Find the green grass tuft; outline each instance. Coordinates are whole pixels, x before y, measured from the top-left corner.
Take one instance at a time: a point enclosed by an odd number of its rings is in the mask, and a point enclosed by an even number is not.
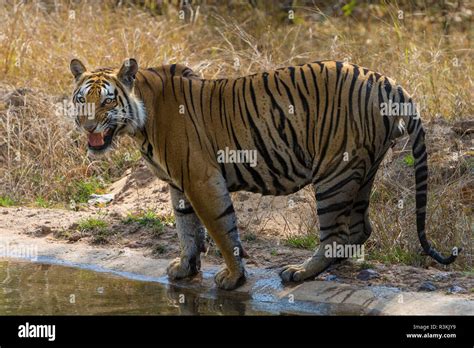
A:
[[[11,198],[7,196],[0,196],[0,207],[9,207],[15,205],[15,201]]]
[[[413,155],[409,154],[411,155],[406,155],[403,159],[404,164],[408,166],[409,167],[413,167],[415,162],[415,160],[413,156]]]
[[[285,240],[285,244],[292,247],[302,249],[312,250],[315,249],[318,244],[318,239],[315,235],[311,234],[307,233],[309,234],[299,235],[294,235],[290,236]]]
[[[368,255],[368,259],[375,261],[379,261],[386,264],[397,264],[416,265],[420,266],[424,265],[426,261],[426,257],[418,253],[413,252],[406,250],[399,246],[396,246],[391,249],[381,252],[373,250]]]
[[[105,220],[98,218],[87,218],[80,220],[78,223],[78,228],[82,231],[100,230],[104,230],[108,228],[108,224]]]
[[[172,220],[168,217],[164,218],[157,214],[152,210],[147,210],[128,214],[123,221],[126,224],[137,223],[145,227],[152,229],[153,233],[158,235],[162,233],[166,223]]]
[[[51,203],[46,199],[42,197],[37,197],[34,203],[35,206],[42,208],[47,208],[51,207]]]

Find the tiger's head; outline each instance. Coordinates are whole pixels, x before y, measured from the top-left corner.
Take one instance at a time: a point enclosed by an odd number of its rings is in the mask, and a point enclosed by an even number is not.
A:
[[[142,102],[134,95],[133,90],[135,77],[138,71],[138,65],[135,59],[131,58],[124,61],[120,69],[102,68],[89,72],[80,60],[74,58],[70,63],[70,69],[75,79],[75,87],[72,97],[72,101],[74,105],[74,117],[76,125],[88,135],[88,152],[95,155],[103,153],[109,149],[115,137],[124,134],[133,134],[144,126],[146,115]]]

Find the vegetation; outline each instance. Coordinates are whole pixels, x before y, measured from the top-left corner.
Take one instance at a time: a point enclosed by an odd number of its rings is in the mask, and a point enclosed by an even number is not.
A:
[[[0,207],[6,207],[13,206],[15,203],[15,201],[11,198],[7,196],[0,196]]]
[[[78,228],[81,233],[92,236],[92,244],[105,244],[109,242],[109,237],[113,234],[108,225],[107,221],[102,218],[89,217],[91,218],[85,218],[79,221],[78,222]]]
[[[315,234],[306,233],[308,234],[296,235],[292,235],[287,237],[285,241],[286,244],[293,247],[303,249],[314,250],[318,244],[319,240]]]
[[[161,216],[157,215],[154,211],[150,210],[146,210],[128,214],[123,221],[125,224],[136,223],[141,224],[139,225],[145,226],[151,229],[155,235],[160,235],[163,231],[165,224]],[[169,221],[169,217],[168,218]]]
[[[107,229],[108,225],[108,223],[104,220],[100,218],[96,218],[90,217],[92,218],[87,218],[83,219],[78,222],[78,226],[79,230],[84,231],[99,230],[103,230]]]

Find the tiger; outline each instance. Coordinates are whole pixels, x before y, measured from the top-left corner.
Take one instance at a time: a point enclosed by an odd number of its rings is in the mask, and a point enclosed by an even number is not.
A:
[[[416,189],[416,229],[423,252],[445,266],[455,260],[460,249],[454,248],[449,256],[443,256],[429,242],[425,232],[428,170],[425,134],[415,102],[405,89],[390,78],[366,68],[346,62],[327,60],[286,67],[237,78],[203,79],[190,68],[178,63],[140,69],[135,59],[128,57],[119,68],[100,68],[89,72],[79,59],[70,60],[70,69],[75,81],[72,102],[77,106],[92,104],[94,113],[75,115],[75,123],[88,137],[88,151],[95,155],[102,155],[113,147],[114,139],[125,134],[131,137],[151,170],[160,179],[168,183],[180,248],[179,257],[171,261],[167,269],[167,276],[173,280],[192,277],[199,273],[207,234],[214,241],[226,265],[214,275],[217,288],[231,290],[244,284],[248,276],[244,263],[248,256],[241,243],[236,215],[230,193],[237,191],[246,191],[268,195],[287,195],[298,191],[308,185],[313,185],[319,222],[319,244],[313,255],[300,264],[290,264],[278,270],[283,283],[296,282],[312,279],[343,258],[329,255],[325,252],[327,246],[364,245],[373,230],[369,218],[369,200],[376,173],[386,153],[402,135],[408,133],[412,144]],[[247,152],[255,153],[256,161],[251,164],[247,157],[227,156],[235,160],[222,160],[223,150],[239,154]],[[387,105],[406,105],[412,107],[405,113],[387,113]]]

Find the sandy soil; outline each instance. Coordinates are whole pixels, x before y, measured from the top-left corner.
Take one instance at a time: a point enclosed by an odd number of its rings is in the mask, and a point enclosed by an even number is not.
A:
[[[114,195],[114,200],[109,204],[101,206],[83,205],[73,210],[29,208],[25,207],[0,208],[0,232],[20,235],[26,238],[38,238],[50,243],[59,243],[75,248],[88,248],[98,245],[135,253],[140,253],[146,257],[168,259],[176,257],[179,253],[178,242],[172,220],[158,233],[149,227],[135,223],[125,223],[124,219],[129,213],[151,209],[161,216],[166,217],[171,216],[170,198],[167,185],[154,177],[145,166],[140,166],[132,172],[128,171],[122,179],[112,185],[108,191]],[[313,194],[309,188],[286,197],[262,197],[256,194],[246,193],[233,194],[243,245],[249,255],[247,262],[255,267],[273,269],[291,263],[299,263],[311,255],[312,251],[289,246],[285,241],[289,234],[306,229],[303,223],[316,225]],[[454,272],[443,270],[440,266],[423,268],[400,265],[387,265],[372,261],[366,262],[352,260],[342,262],[317,277],[321,280],[330,280],[343,283],[363,285],[383,285],[397,287],[403,290],[419,291],[423,284],[441,293],[453,293],[474,299],[474,277],[464,272]],[[79,228],[80,222],[89,217],[97,217],[108,222],[107,231],[104,238],[97,238],[94,231],[83,231]],[[222,264],[222,259],[213,243],[209,239],[207,253],[203,257],[203,261],[208,264]]]

